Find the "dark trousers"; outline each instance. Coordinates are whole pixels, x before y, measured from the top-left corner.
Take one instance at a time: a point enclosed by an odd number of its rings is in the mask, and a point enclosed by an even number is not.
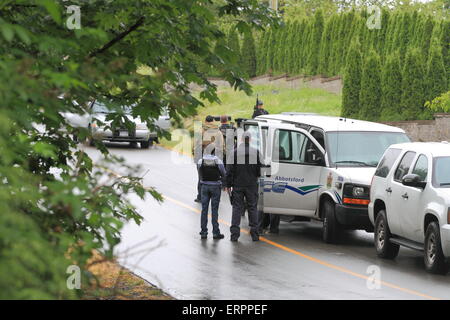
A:
[[[258,237],[258,215],[257,211],[258,193],[258,186],[255,184],[254,186],[242,187],[233,187],[232,195],[233,199],[232,210],[232,224],[230,228],[231,234],[232,239],[238,239],[240,235],[240,224],[242,215],[246,208],[246,202],[247,204],[248,215],[249,221],[250,233],[252,237]]]
[[[259,232],[261,233],[263,229],[267,229],[270,225],[270,232],[273,233],[278,233],[280,221],[281,216],[277,214],[271,214],[260,212],[259,225]]]
[[[200,235],[208,235],[208,230],[207,226],[208,222],[208,212],[210,201],[211,203],[211,212],[212,218],[213,234],[216,235],[220,234],[218,219],[218,210],[220,202],[221,196],[221,185],[207,185],[203,184],[201,187],[201,201],[202,205],[201,220],[201,230]]]
[[[197,200],[201,200],[201,186],[200,179],[198,179],[197,190]]]

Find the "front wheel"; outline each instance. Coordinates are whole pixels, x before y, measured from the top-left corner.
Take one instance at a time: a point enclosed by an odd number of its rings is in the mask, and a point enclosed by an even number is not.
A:
[[[153,145],[153,141],[154,140],[150,139],[147,141],[141,142],[140,145],[142,149],[147,149],[151,146]]]
[[[375,246],[377,253],[378,257],[386,259],[393,259],[397,256],[399,252],[400,246],[396,244],[390,242],[391,235],[389,227],[387,221],[386,212],[382,209],[378,214],[375,222],[374,237]]]
[[[425,240],[425,252],[424,259],[426,270],[431,273],[438,274],[446,274],[448,270],[448,266],[444,255],[442,250],[440,232],[439,224],[436,222],[431,222],[428,226],[426,231]]]
[[[337,243],[341,234],[342,230],[340,225],[335,216],[335,203],[328,200],[323,203],[324,216],[322,232],[322,237],[324,242],[332,244],[333,243]]]

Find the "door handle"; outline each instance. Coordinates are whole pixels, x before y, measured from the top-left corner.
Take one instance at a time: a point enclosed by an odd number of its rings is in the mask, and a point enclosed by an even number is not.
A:
[[[407,193],[406,193],[401,196],[405,199],[409,199],[409,197]]]
[[[392,189],[390,187],[385,190],[387,193],[392,193]]]

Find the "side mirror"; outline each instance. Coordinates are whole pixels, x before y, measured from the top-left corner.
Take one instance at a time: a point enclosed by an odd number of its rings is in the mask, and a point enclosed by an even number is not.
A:
[[[425,188],[427,183],[421,180],[420,176],[419,176],[416,174],[409,174],[405,176],[404,176],[402,180],[402,184],[406,186],[418,188],[423,189]]]
[[[312,164],[319,165],[324,165],[324,159],[322,154],[317,150],[313,148],[306,150],[306,156],[307,162]]]

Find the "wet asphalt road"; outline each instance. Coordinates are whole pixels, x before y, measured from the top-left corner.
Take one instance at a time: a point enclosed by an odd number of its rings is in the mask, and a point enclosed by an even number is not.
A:
[[[130,223],[123,229],[123,240],[116,252],[122,264],[140,276],[179,299],[425,299],[450,299],[450,273],[446,276],[430,275],[424,270],[422,253],[401,247],[399,257],[393,262],[377,258],[373,244],[373,235],[362,231],[350,231],[345,234],[340,245],[328,245],[321,241],[321,224],[317,222],[280,223],[280,235],[265,235],[260,242],[254,243],[248,234],[243,233],[238,243],[229,242],[229,224],[231,220],[231,208],[227,194],[223,193],[219,214],[221,230],[227,237],[223,240],[200,240],[199,232],[200,218],[200,205],[193,202],[196,192],[197,175],[191,159],[158,146],[145,150],[117,144],[109,146],[110,152],[125,158],[128,164],[140,164],[144,172],[149,170],[144,179],[145,186],[153,186],[167,198],[161,205],[149,197],[145,202],[132,195],[132,200],[146,220],[140,226]],[[382,284],[378,287],[369,279],[378,266]],[[90,147],[86,149],[94,159],[99,159],[99,153]],[[241,227],[247,228],[247,219],[243,219]]]

